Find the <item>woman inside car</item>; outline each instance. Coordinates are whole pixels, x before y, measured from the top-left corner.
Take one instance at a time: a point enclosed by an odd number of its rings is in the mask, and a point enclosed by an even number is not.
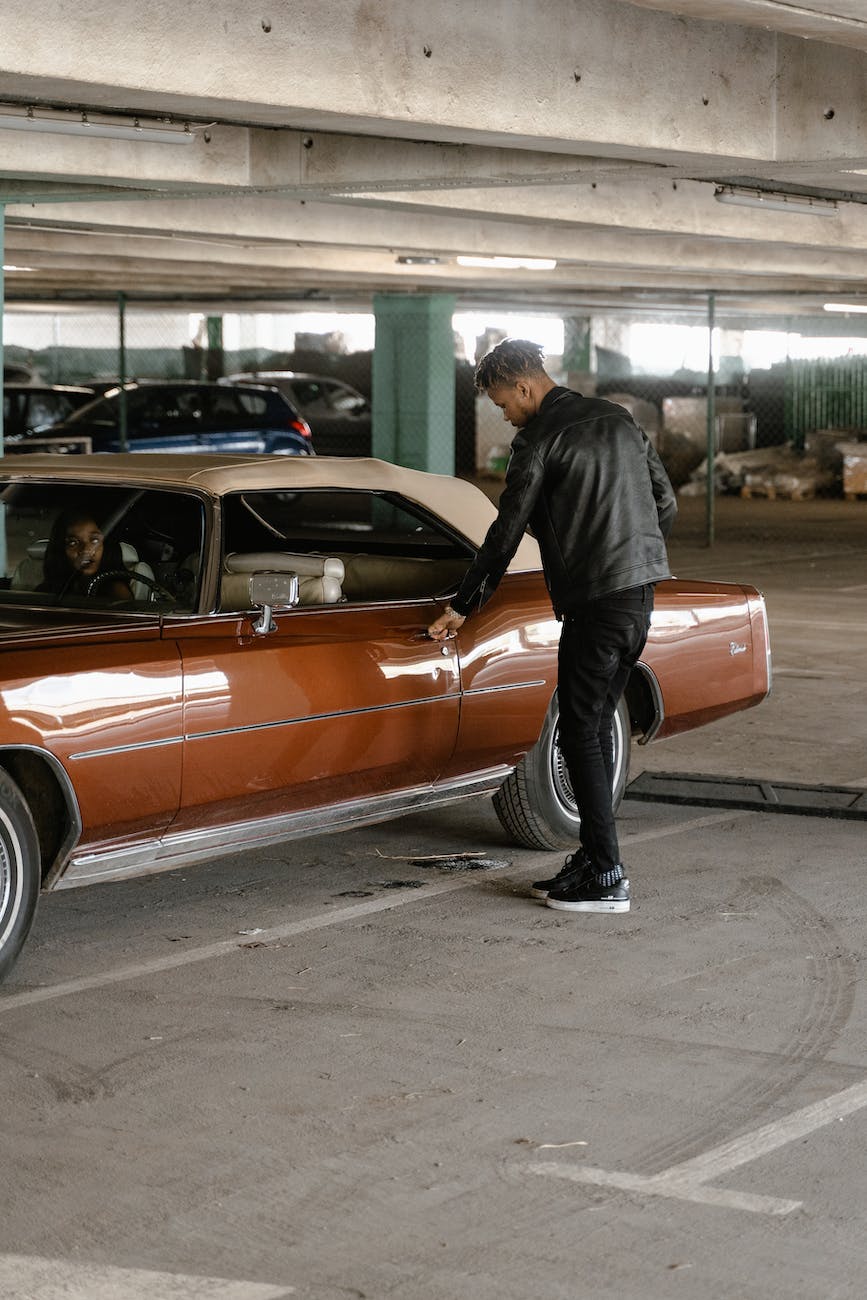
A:
[[[64,511],[55,519],[44,556],[44,580],[39,589],[61,595],[93,596],[104,601],[133,599],[129,582],[118,576],[126,572],[119,541],[105,538],[94,511],[81,505]],[[110,573],[116,575],[94,584],[94,579]]]

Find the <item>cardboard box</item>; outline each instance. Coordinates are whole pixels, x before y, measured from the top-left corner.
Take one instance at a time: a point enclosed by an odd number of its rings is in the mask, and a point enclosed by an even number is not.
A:
[[[843,492],[848,499],[863,495],[867,495],[867,443],[840,443],[839,447],[843,457]]]

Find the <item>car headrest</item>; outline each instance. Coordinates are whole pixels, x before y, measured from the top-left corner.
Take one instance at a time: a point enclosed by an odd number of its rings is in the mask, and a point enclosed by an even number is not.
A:
[[[234,552],[226,556],[224,566],[227,573],[247,573],[259,571],[296,573],[301,577],[325,577],[334,578],[341,583],[344,576],[344,564],[340,558],[305,553],[275,552]]]

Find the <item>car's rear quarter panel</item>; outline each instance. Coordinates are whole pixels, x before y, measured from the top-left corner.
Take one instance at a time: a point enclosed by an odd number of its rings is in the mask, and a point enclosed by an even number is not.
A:
[[[652,627],[642,659],[650,667],[660,684],[665,716],[657,736],[671,736],[759,703],[766,695],[770,686],[767,629],[762,598],[755,589],[734,584],[670,580],[657,585]]]

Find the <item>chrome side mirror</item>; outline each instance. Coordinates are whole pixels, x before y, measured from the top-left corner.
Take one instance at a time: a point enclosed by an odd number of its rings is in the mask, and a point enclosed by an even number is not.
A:
[[[273,618],[272,610],[274,606],[294,608],[299,602],[299,579],[297,574],[272,572],[255,572],[249,575],[249,600],[251,606],[261,610],[260,618],[253,625],[254,635],[266,635],[276,630],[276,624]]]

